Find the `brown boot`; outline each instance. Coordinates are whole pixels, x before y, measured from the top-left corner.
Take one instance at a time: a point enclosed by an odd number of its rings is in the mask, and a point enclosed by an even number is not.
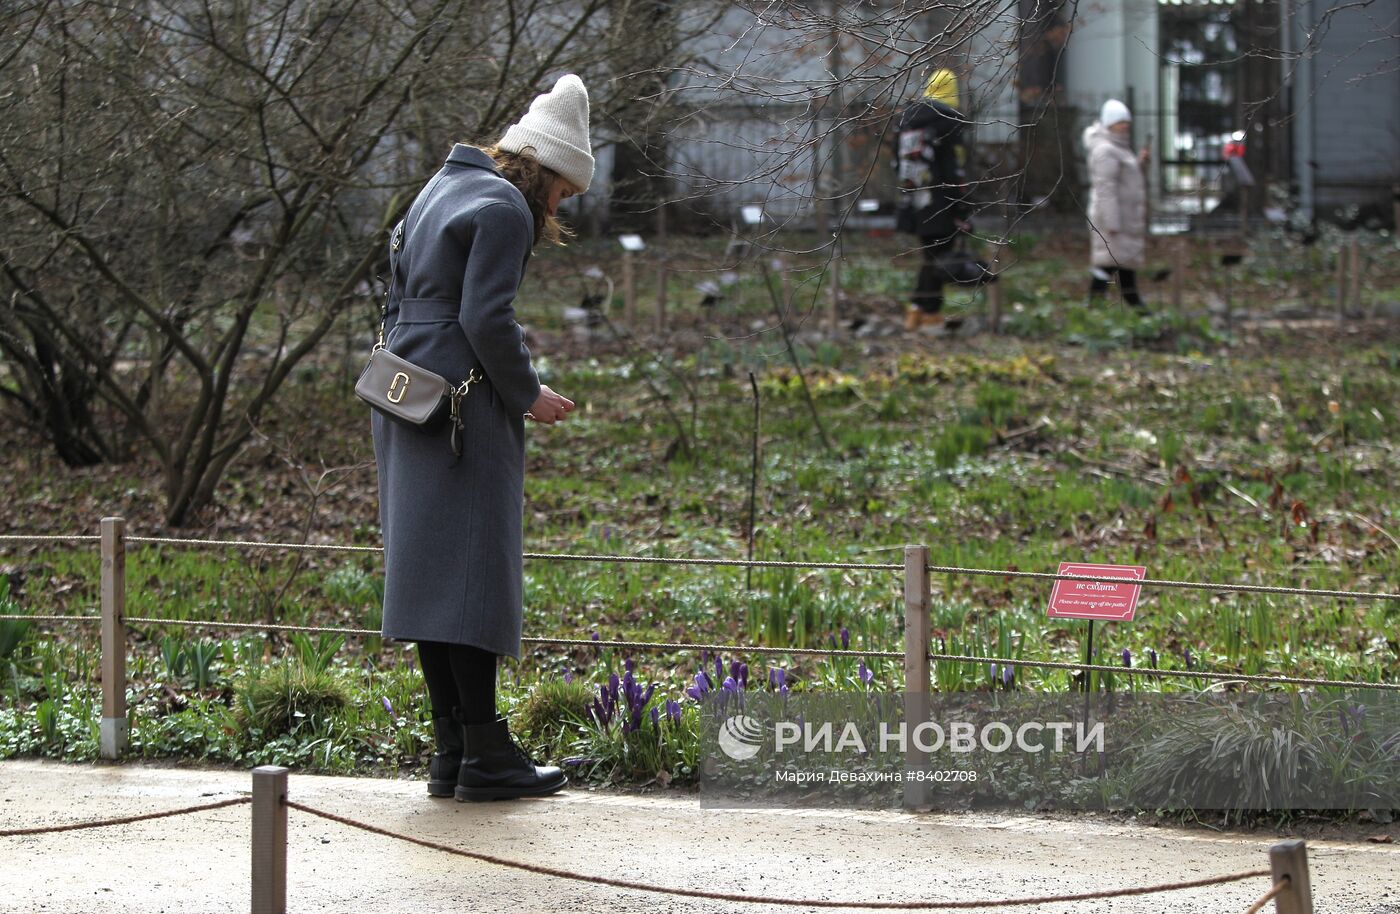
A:
[[[905,315],[905,326],[906,330],[913,332],[923,327],[938,327],[943,324],[944,318],[941,312],[926,312],[916,306],[911,305]]]

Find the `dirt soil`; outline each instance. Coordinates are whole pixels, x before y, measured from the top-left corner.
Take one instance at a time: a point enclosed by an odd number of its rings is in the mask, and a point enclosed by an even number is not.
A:
[[[1087,817],[790,810],[707,810],[694,796],[571,790],[547,800],[476,805],[429,799],[416,781],[293,775],[289,782],[289,800],[434,842],[591,875],[676,887],[775,897],[880,901],[1000,899],[1151,885],[1268,868],[1268,848],[1283,837],[1274,833],[1232,834]],[[250,807],[244,805],[125,825],[44,835],[0,838],[0,912],[79,912],[177,914],[248,911],[250,895]],[[694,914],[812,910],[800,907],[705,901],[542,876],[411,845],[292,810],[288,811],[287,910],[327,912],[551,912],[646,911]],[[168,810],[248,795],[252,779],[248,772],[160,767],[138,763],[82,765],[43,761],[0,762],[0,829],[63,824]],[[1308,839],[1315,910],[1321,914],[1400,914],[1400,845],[1382,843],[1395,829],[1371,826]],[[1271,884],[1264,876],[1232,884],[1156,895],[1006,909],[1058,914],[1062,912],[1238,912],[1247,909]]]

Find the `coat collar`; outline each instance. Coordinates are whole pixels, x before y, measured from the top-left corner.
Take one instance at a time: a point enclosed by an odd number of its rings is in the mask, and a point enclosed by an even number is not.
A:
[[[462,143],[456,143],[447,159],[447,164],[452,164],[484,168],[494,171],[496,170],[494,161],[482,149]]]

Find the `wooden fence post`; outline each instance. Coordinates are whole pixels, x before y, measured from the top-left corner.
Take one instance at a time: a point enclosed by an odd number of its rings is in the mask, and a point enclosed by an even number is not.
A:
[[[1350,239],[1349,248],[1349,259],[1350,285],[1349,300],[1358,317],[1366,317],[1366,312],[1363,301],[1363,285],[1362,281],[1363,265],[1362,255],[1358,238],[1354,236]]]
[[[991,335],[997,335],[1001,334],[1002,312],[1002,291],[1000,282],[996,281],[986,285],[990,330]],[[1000,261],[1004,245],[1001,241],[992,242],[992,256],[988,269],[994,276],[1000,271]]]
[[[286,914],[287,792],[288,769],[276,766],[261,766],[253,770],[251,874],[251,914]]]
[[[667,327],[667,304],[669,276],[669,266],[664,254],[658,251],[657,288],[655,323],[657,335],[664,335]]]
[[[1349,283],[1347,269],[1348,253],[1345,245],[1339,243],[1336,253],[1335,271],[1337,318],[1339,322],[1344,322],[1346,318],[1347,296]]]
[[[124,622],[125,600],[125,523],[122,517],[106,517],[100,521],[101,561],[100,599],[101,603],[101,646],[102,714],[99,733],[100,756],[109,759],[119,759],[129,744],[129,726],[125,694],[126,682],[125,654],[127,646]]]
[[[1272,846],[1269,852],[1272,876],[1275,883],[1287,876],[1290,886],[1275,897],[1275,914],[1314,914],[1305,842],[1300,839],[1292,839]]]
[[[1183,302],[1183,287],[1188,260],[1187,253],[1188,236],[1184,233],[1175,237],[1172,246],[1171,299],[1173,311],[1180,314]]]
[[[1400,233],[1400,182],[1392,186],[1393,229],[1396,233]]]
[[[928,754],[919,750],[913,737],[914,729],[929,717],[930,669],[928,654],[931,634],[930,619],[929,548],[923,545],[905,545],[904,557],[905,649],[904,653],[906,749],[905,756],[904,807],[910,809],[928,806],[932,783],[925,780],[911,780],[906,776],[911,772],[924,773],[927,767]]]
[[[842,294],[842,248],[839,239],[834,244],[832,256],[830,261],[831,273],[828,288],[828,304],[826,320],[828,332],[831,337],[836,337],[840,329],[839,305]]]
[[[636,331],[636,308],[634,256],[632,251],[624,249],[622,259],[623,296],[624,301],[623,322],[629,331]]]

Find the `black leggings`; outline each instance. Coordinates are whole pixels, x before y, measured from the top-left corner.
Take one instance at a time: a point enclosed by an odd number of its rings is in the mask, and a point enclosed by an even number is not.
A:
[[[425,641],[419,641],[417,649],[434,717],[448,717],[456,710],[462,723],[470,725],[486,724],[496,719],[496,654],[470,645]]]
[[[1101,296],[1107,292],[1111,278],[1116,273],[1124,302],[1132,306],[1141,306],[1143,302],[1137,287],[1137,279],[1135,270],[1117,267],[1095,268],[1109,275],[1109,279],[1102,279],[1097,275],[1091,275],[1091,282],[1088,296],[1092,299]]]

